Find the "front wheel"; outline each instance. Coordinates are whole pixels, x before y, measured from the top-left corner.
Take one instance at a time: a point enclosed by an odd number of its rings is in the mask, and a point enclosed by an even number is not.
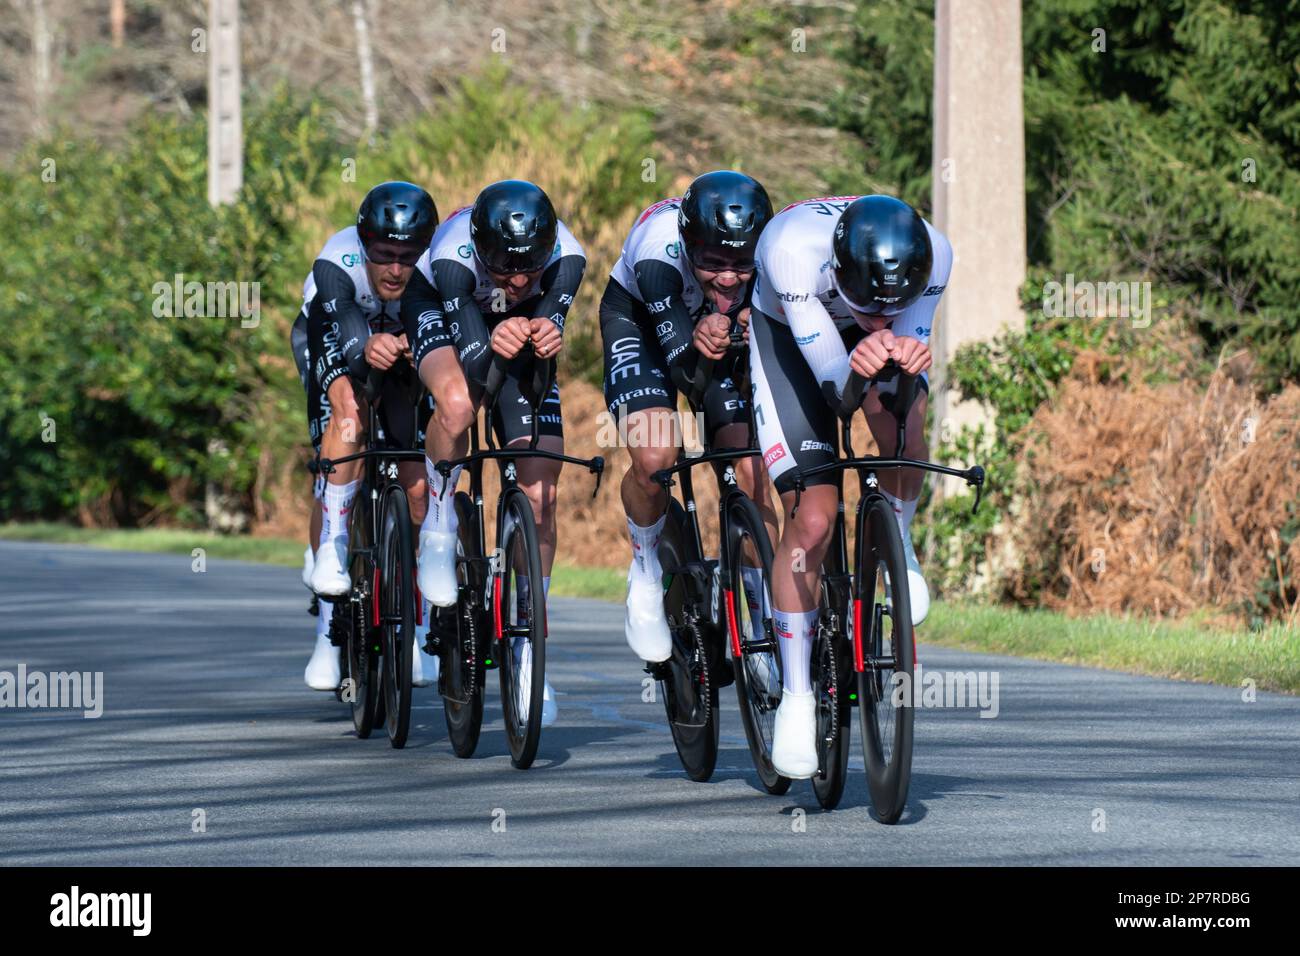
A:
[[[497,647],[504,723],[513,766],[526,770],[534,762],[540,739],[545,672],[546,642],[546,608],[541,561],[535,522],[530,502],[521,490],[511,489],[501,507],[498,525],[501,565],[497,570],[493,612],[495,630],[499,640]]]
[[[913,743],[914,643],[905,559],[899,530],[891,507],[880,495],[870,495],[859,504],[854,602],[854,634],[861,653],[860,665],[856,659],[859,707],[867,781],[873,805],[881,821],[892,825],[902,816],[909,790]]]
[[[792,780],[776,771],[771,758],[775,717],[782,695],[782,668],[772,620],[770,592],[772,548],[758,509],[749,498],[738,494],[727,506],[727,554],[728,586],[724,598],[734,674],[742,720],[752,758],[764,790],[774,795],[785,794]],[[757,569],[761,585],[755,595],[743,571],[747,568]]]
[[[699,782],[710,780],[716,765],[720,733],[717,688],[712,685],[709,655],[701,628],[708,625],[696,620],[689,607],[687,565],[703,565],[697,552],[684,510],[676,499],[670,498],[664,532],[660,540],[658,554],[665,581],[665,613],[672,634],[673,650],[669,660],[653,667],[662,677],[660,686],[676,751],[689,779]]]
[[[456,492],[454,501],[458,522],[458,549],[457,562],[459,593],[456,607],[446,610],[455,613],[440,615],[443,647],[440,691],[443,699],[445,720],[455,755],[467,759],[475,752],[482,728],[484,693],[484,652],[488,650],[488,619],[483,607],[483,597],[486,584],[480,544],[477,509],[465,492]]]
[[[379,604],[383,655],[383,682],[387,729],[391,747],[404,748],[410,724],[412,684],[412,650],[415,632],[415,585],[416,565],[406,492],[402,487],[394,485],[389,488],[385,498],[380,525],[380,593],[374,597]]]

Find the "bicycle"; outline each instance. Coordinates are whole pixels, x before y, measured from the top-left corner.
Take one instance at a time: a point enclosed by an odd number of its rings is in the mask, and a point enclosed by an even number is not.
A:
[[[756,505],[738,486],[733,463],[740,458],[757,456],[752,418],[746,448],[713,449],[706,446],[701,455],[689,457],[682,451],[675,466],[657,471],[651,477],[668,492],[667,517],[657,550],[663,572],[665,613],[672,639],[672,655],[664,662],[648,663],[645,670],[658,681],[676,751],[689,778],[701,783],[710,779],[716,765],[720,731],[718,690],[734,682],[736,673],[727,663],[724,651],[732,615],[727,612],[733,589],[732,561],[739,558],[744,566],[753,567],[757,555],[746,548],[728,547],[733,536],[767,543],[766,530]],[[718,558],[705,558],[693,486],[693,469],[704,464],[712,465],[718,483],[720,540]],[[693,410],[702,407],[702,389],[712,376],[715,361],[700,357],[695,370],[696,393],[687,400]],[[726,356],[735,358],[745,347],[743,335],[734,323]],[[669,491],[678,479],[681,484],[681,503]]]
[[[415,582],[416,569],[413,533],[406,491],[398,479],[398,462],[424,460],[423,450],[414,449],[416,434],[409,435],[406,447],[373,447],[385,443],[380,398],[385,373],[372,368],[363,389],[368,405],[368,447],[360,452],[335,459],[318,459],[317,470],[328,477],[340,463],[357,460],[364,461],[363,479],[348,518],[349,536],[348,567],[352,585],[347,595],[334,600],[330,629],[331,642],[340,648],[340,669],[343,679],[335,697],[349,704],[357,737],[367,740],[376,725],[384,722],[392,748],[404,748],[410,726],[412,651],[416,625],[422,622],[421,602]],[[418,401],[420,385],[408,365],[399,384],[413,406]]]
[[[465,466],[470,476],[470,493],[456,491],[453,500],[458,520],[456,568],[459,595],[454,607],[434,609],[438,615],[430,628],[426,652],[441,655],[439,686],[449,735],[456,756],[468,758],[476,751],[482,724],[486,669],[499,670],[503,714],[512,765],[525,770],[534,762],[540,739],[547,625],[542,565],[532,504],[517,483],[516,461],[526,458],[544,458],[583,466],[596,476],[597,491],[604,466],[603,457],[583,459],[538,449],[540,408],[550,392],[555,374],[554,362],[533,361],[532,435],[527,448],[496,448],[490,420],[506,373],[506,362],[495,357],[485,384],[486,450],[481,450],[477,416],[470,432],[470,454],[460,459],[438,461],[435,466],[446,482],[453,468]],[[501,462],[501,489],[497,500],[495,550],[487,555],[482,473],[484,463],[491,459]],[[527,345],[521,355],[531,355],[532,346]]]
[[[979,507],[986,472],[978,464],[964,470],[904,457],[906,446],[906,416],[915,399],[916,376],[903,374],[892,361],[877,383],[899,378],[898,392],[890,404],[898,424],[894,457],[855,456],[851,439],[852,419],[872,381],[852,372],[837,407],[844,458],[795,475],[793,518],[808,480],[822,474],[836,474],[840,502],[827,555],[822,564],[820,613],[812,650],[811,674],[816,702],[818,767],[812,786],[820,806],[832,810],[841,800],[847,776],[852,706],[859,710],[867,784],[873,806],[881,822],[893,824],[901,817],[909,790],[914,731],[913,678],[916,659],[906,566],[901,535],[890,503],[881,495],[877,471],[886,468],[914,468],[960,478],[976,489],[973,511]],[[843,491],[843,472],[856,470],[861,495],[856,512],[854,564],[850,575]]]

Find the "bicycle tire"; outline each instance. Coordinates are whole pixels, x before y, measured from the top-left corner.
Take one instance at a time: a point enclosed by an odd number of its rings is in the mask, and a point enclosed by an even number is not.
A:
[[[893,688],[899,674],[908,692],[914,692],[914,641],[903,544],[891,506],[879,495],[868,495],[859,504],[857,520],[854,619],[854,629],[862,646],[864,665],[857,675],[859,709],[867,782],[874,810],[881,821],[893,825],[904,812],[909,788],[914,734],[914,706],[909,693],[895,706]],[[871,660],[888,660],[890,665],[872,666]],[[888,589],[884,581],[888,571]]]
[[[406,494],[402,487],[394,485],[387,489],[380,514],[379,555],[383,556],[380,570],[380,593],[374,597],[380,609],[385,722],[391,746],[396,749],[404,747],[409,733],[412,689],[412,652],[415,630],[415,581],[416,567],[412,531]]]
[[[528,769],[535,759],[540,739],[545,671],[546,608],[538,537],[531,504],[522,490],[515,488],[507,491],[501,505],[498,532],[501,566],[497,571],[493,610],[497,622],[496,633],[501,639],[497,648],[503,715],[512,764],[519,769]],[[520,571],[529,583],[529,600],[522,613],[517,598]],[[525,673],[520,670],[524,651],[530,648],[531,666]],[[528,642],[520,645],[518,659],[515,653],[516,640]],[[522,695],[527,697],[526,709],[520,706]]]
[[[772,795],[783,795],[791,786],[791,779],[779,773],[772,764],[771,753],[775,713],[781,698],[781,664],[771,617],[771,602],[760,597],[761,621],[754,622],[747,602],[742,569],[746,560],[758,562],[764,589],[770,595],[772,547],[757,507],[748,497],[738,493],[727,506],[728,589],[725,594],[728,634],[732,644],[732,663],[740,710],[751,757],[763,788]],[[748,646],[758,644],[763,648],[750,650]]]
[[[710,780],[716,766],[720,735],[717,690],[710,678],[707,649],[699,626],[686,620],[688,599],[685,577],[672,572],[695,562],[703,563],[689,529],[685,510],[676,499],[670,497],[664,529],[658,548],[659,563],[665,570],[666,586],[664,591],[665,611],[673,639],[673,655],[664,663],[669,679],[660,679],[660,688],[675,749],[688,778],[698,783]]]
[[[346,628],[345,642],[342,648],[342,657],[344,682],[351,681],[351,687],[342,689],[341,697],[348,698],[354,728],[359,739],[368,739],[374,729],[383,719],[378,646],[364,612],[357,609],[364,606],[364,602],[355,605],[348,598],[335,601],[333,613],[339,625]]]
[[[466,492],[456,492],[453,503],[458,519],[458,573],[460,588],[455,614],[455,627],[447,629],[444,636],[443,671],[445,679],[441,683],[445,721],[454,752],[460,758],[470,758],[476,750],[482,729],[484,697],[484,652],[487,648],[488,620],[483,610],[483,588],[487,582],[470,580],[474,575],[468,562],[482,559],[477,510]],[[454,684],[450,680],[453,674],[458,677]]]

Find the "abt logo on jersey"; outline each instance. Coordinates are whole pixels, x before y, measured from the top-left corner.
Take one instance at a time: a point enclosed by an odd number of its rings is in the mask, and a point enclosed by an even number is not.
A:
[[[786,456],[786,451],[782,442],[765,451],[763,457],[764,465],[770,468],[773,464]]]

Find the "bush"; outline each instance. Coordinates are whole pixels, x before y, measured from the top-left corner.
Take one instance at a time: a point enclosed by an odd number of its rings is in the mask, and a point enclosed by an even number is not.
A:
[[[363,193],[376,181],[404,177],[428,187],[445,216],[496,178],[527,178],[541,183],[589,253],[588,273],[566,334],[567,374],[600,375],[596,303],[634,213],[658,195],[656,185],[641,180],[641,159],[651,151],[648,118],[638,113],[614,121],[594,110],[573,110],[554,100],[538,99],[495,74],[464,84],[440,109],[371,146],[341,140],[320,106],[276,91],[245,110],[245,184],[235,204],[213,210],[206,200],[206,125],[203,120],[143,119],[121,148],[109,151],[68,133],[34,145],[0,181],[0,232],[20,238],[6,250],[6,281],[0,289],[0,459],[13,464],[0,475],[0,518],[76,518],[87,524],[205,523],[214,501],[237,523],[241,513],[265,517],[271,486],[300,461],[305,440],[303,396],[287,346],[289,326],[300,307],[302,282],[326,237],[352,220]],[[177,274],[186,281],[261,284],[257,323],[207,313],[180,318],[158,314]],[[54,182],[41,181],[43,157],[56,160]]]

